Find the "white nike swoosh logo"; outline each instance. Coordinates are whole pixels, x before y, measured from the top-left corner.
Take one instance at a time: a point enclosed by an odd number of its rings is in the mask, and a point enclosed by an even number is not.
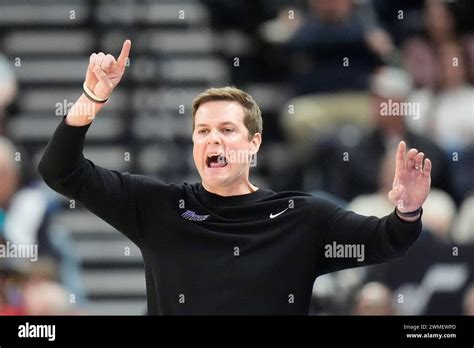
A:
[[[272,212],[269,217],[271,218],[269,219],[272,219],[282,214],[289,209],[287,207],[286,209],[274,215]]]

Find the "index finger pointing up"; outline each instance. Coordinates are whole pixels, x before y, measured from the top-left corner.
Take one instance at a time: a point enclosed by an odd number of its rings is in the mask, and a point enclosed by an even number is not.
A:
[[[400,141],[400,142],[397,149],[396,159],[396,163],[395,176],[398,177],[398,175],[405,167],[406,144],[404,141]]]
[[[124,67],[127,59],[129,55],[131,47],[131,41],[129,40],[125,40],[120,54],[118,58],[117,62],[120,66]]]

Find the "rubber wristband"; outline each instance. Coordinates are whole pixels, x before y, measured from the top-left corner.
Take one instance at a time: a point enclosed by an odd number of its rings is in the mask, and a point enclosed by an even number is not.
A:
[[[405,213],[398,210],[398,206],[396,209],[398,215],[402,217],[406,217],[409,218],[418,216],[422,211],[422,209],[421,207],[414,211],[410,212],[405,212]]]
[[[105,103],[110,99],[108,98],[102,99],[94,95],[92,91],[88,88],[85,82],[84,82],[83,86],[83,90],[86,97],[90,100],[96,103]]]

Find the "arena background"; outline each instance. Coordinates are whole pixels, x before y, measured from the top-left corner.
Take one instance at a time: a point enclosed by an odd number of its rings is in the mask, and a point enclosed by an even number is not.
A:
[[[146,310],[145,281],[140,252],[131,242],[75,202],[56,195],[40,181],[36,170],[37,162],[61,117],[80,95],[90,53],[102,51],[117,57],[124,39],[132,39],[130,62],[123,80],[88,132],[85,155],[105,168],[157,176],[165,182],[199,181],[192,158],[191,127],[191,101],[198,93],[211,86],[235,85],[253,95],[262,109],[264,122],[263,143],[250,177],[255,185],[276,190],[299,190],[323,196],[362,214],[383,216],[393,209],[385,196],[393,178],[393,151],[398,138],[425,152],[433,161],[433,190],[424,207],[424,232],[404,259],[383,265],[344,271],[320,277],[314,289],[311,314],[474,314],[473,270],[474,266],[474,3],[468,0],[444,1],[315,0],[311,1],[274,0],[232,1],[221,0],[139,1],[42,1],[0,0],[0,235],[3,243],[37,245],[40,255],[36,262],[14,257],[0,257],[0,314],[144,314]],[[383,104],[390,101],[407,103],[409,114],[401,114],[393,108],[383,115]]]

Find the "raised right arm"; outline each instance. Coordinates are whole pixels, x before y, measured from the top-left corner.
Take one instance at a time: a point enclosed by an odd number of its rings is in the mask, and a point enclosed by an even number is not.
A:
[[[106,169],[96,165],[82,155],[86,133],[98,111],[105,105],[93,102],[83,94],[71,109],[67,116],[63,118],[49,142],[38,166],[39,173],[48,186],[65,196],[76,200],[89,210],[113,226],[135,242],[139,242],[143,238],[142,215],[137,198],[145,185],[146,178],[141,176]],[[130,48],[131,42],[126,40],[117,63],[112,56],[101,53],[91,55],[86,77],[87,86],[97,98],[104,99],[108,98],[122,77]]]

